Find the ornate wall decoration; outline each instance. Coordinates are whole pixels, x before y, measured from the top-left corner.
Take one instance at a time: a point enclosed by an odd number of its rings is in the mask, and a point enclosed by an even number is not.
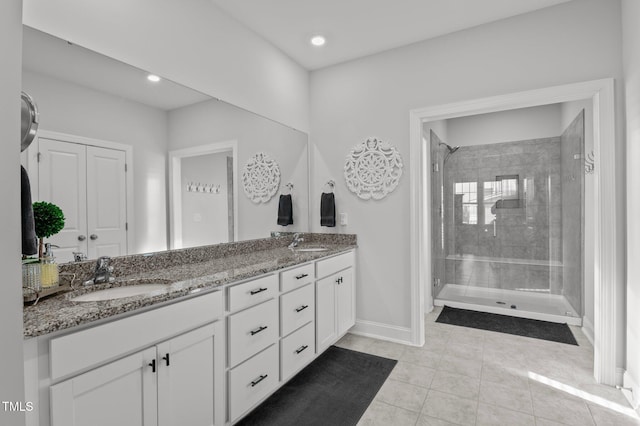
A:
[[[364,200],[373,199],[378,200],[385,197],[396,188],[402,175],[403,162],[399,151],[392,145],[374,138],[370,138],[365,142],[354,147],[346,159],[344,170],[344,175],[348,189]]]
[[[248,161],[242,171],[242,180],[244,191],[248,198],[255,203],[266,203],[277,193],[280,183],[280,171],[278,163],[267,154],[259,152],[252,157]]]

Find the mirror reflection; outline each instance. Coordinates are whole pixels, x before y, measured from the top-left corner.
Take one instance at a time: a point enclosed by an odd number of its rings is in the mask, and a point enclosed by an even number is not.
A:
[[[22,163],[29,172],[33,199],[51,202],[61,207],[65,215],[65,228],[47,241],[61,247],[54,252],[59,262],[73,261],[73,251],[92,258],[159,251],[169,249],[267,237],[271,231],[308,231],[308,138],[306,134],[229,104],[110,58],[28,27],[23,28],[23,90],[34,98],[40,113],[38,137],[22,155]],[[281,174],[278,192],[266,202],[253,202],[243,193],[241,169],[258,152],[265,152],[278,163]],[[278,196],[289,191],[287,183],[292,183],[293,225],[277,226]]]

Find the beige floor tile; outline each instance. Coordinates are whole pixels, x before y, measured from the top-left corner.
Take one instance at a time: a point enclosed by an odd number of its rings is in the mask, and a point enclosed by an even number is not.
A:
[[[444,371],[465,375],[476,378],[480,378],[482,369],[482,360],[472,360],[450,356],[444,357],[444,355],[440,362],[438,369]]]
[[[347,333],[344,337],[339,340],[335,345],[339,347],[356,351],[367,352],[375,340],[370,338]]]
[[[436,370],[418,365],[400,361],[396,364],[389,377],[391,379],[396,380],[425,388],[429,388],[435,374]]]
[[[584,401],[580,400],[561,398],[550,394],[542,395],[536,393],[532,395],[534,412],[535,416],[551,420],[569,425],[582,426],[591,426],[595,425],[589,409]]]
[[[460,343],[457,341],[450,339],[444,352],[443,356],[453,356],[466,359],[471,359],[475,360],[482,359],[483,355],[483,346],[481,343],[480,345]]]
[[[497,426],[501,425],[516,426],[535,426],[535,420],[533,416],[528,414],[484,403],[479,403],[477,414],[477,419],[476,426]]]
[[[391,379],[388,379],[383,385],[375,398],[376,400],[405,409],[418,412],[421,411],[424,402],[428,391],[428,389]]]
[[[438,368],[440,361],[442,357],[442,353],[434,352],[425,348],[407,347],[399,361],[402,361],[427,367],[434,369]]]
[[[359,426],[388,426],[392,425],[397,426],[415,426],[419,413],[415,412],[374,400],[357,424]]]
[[[455,426],[455,423],[448,422],[448,421],[436,418],[431,417],[426,415],[420,415],[416,424],[416,426]]]
[[[531,393],[528,388],[516,388],[496,383],[483,381],[480,385],[480,393],[479,400],[484,403],[499,406],[505,408],[530,414],[533,414],[533,409]]]
[[[425,403],[423,407],[422,414],[451,422],[460,425],[475,425],[477,406],[477,401],[463,398],[453,395],[432,390],[430,390],[427,396]]]
[[[480,383],[480,379],[474,378],[468,376],[442,371],[437,371],[431,383],[430,389],[459,396],[464,398],[473,399],[477,399],[479,395]]]
[[[630,407],[622,412],[615,411],[595,404],[588,404],[589,409],[597,426],[636,426],[640,425],[640,419],[637,413],[633,411]]]
[[[400,344],[386,341],[378,340],[374,340],[371,345],[367,348],[367,352],[375,355],[383,357],[397,360],[401,358],[407,346]]]
[[[546,419],[537,417],[535,418],[536,424],[535,422],[536,426],[566,426],[562,423],[561,423]]]
[[[484,362],[482,368],[482,374],[481,379],[486,382],[496,383],[511,387],[525,389],[529,387],[529,379],[526,371],[518,368],[503,365],[490,362]]]

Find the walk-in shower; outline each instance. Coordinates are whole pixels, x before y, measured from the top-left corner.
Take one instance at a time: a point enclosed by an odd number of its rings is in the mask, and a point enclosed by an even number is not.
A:
[[[583,309],[584,137],[584,111],[562,130],[558,123],[558,135],[492,143],[484,141],[453,139],[461,136],[450,131],[441,136],[432,128],[429,132],[431,159],[432,284],[435,304],[478,308],[491,311],[579,324]]]

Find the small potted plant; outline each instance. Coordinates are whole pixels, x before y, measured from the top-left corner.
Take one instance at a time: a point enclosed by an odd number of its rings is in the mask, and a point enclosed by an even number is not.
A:
[[[39,240],[38,254],[40,259],[43,259],[44,238],[48,238],[56,234],[64,228],[65,220],[62,210],[56,205],[52,203],[42,201],[33,203],[33,208],[35,227],[35,233]]]

